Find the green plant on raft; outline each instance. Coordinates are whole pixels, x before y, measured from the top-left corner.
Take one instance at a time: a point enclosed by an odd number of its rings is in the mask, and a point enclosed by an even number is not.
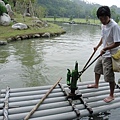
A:
[[[2,14],[5,13],[7,12],[7,10],[1,3],[0,6],[0,16],[4,15]]]

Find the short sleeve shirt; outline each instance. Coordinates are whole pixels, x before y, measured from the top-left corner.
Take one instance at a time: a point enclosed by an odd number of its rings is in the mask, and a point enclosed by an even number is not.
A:
[[[104,48],[116,42],[120,42],[120,26],[112,19],[110,19],[110,22],[106,25],[102,25],[102,33],[101,31],[102,36],[102,40],[103,48]],[[116,48],[110,49],[112,50],[107,50],[105,54],[103,54],[103,57],[111,57],[111,54],[113,54],[117,52],[118,48],[117,46]]]

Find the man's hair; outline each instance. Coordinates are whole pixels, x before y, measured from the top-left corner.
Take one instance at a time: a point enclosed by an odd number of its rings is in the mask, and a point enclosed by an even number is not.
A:
[[[98,8],[97,13],[97,17],[99,18],[101,16],[108,16],[110,19],[111,15],[110,8],[107,6],[102,6]]]

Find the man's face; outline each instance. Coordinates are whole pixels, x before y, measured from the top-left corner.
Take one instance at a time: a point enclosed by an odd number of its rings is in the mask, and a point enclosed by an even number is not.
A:
[[[110,19],[108,16],[100,16],[99,19],[103,25],[105,25],[109,23]]]

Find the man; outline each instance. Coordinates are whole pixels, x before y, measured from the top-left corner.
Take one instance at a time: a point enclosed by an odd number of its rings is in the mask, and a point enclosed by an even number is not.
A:
[[[99,84],[99,80],[102,73],[104,76],[104,78],[106,82],[109,82],[110,89],[110,93],[109,96],[104,99],[105,102],[112,102],[110,101],[114,100],[114,94],[115,84],[115,80],[114,73],[112,67],[112,60],[111,55],[117,52],[118,48],[118,47],[120,44],[120,28],[118,24],[112,19],[111,20],[111,15],[110,10],[108,6],[101,6],[97,11],[97,16],[100,21],[101,21],[102,25],[102,35],[101,39],[99,43],[94,49],[96,51],[102,44],[103,46],[103,48],[100,53],[101,55],[101,56],[98,60],[96,64],[94,69],[95,75],[95,83],[93,84],[88,85],[88,88],[98,88]]]

